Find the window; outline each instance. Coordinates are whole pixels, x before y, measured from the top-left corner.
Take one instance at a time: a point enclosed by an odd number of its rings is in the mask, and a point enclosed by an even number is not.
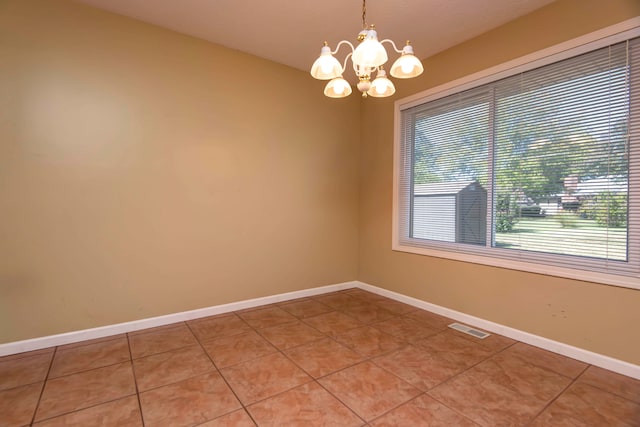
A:
[[[507,64],[496,72],[479,75],[396,103],[396,134],[394,202],[394,249],[530,271],[640,288],[640,97],[640,30],[632,28],[603,39],[600,34],[590,42],[559,46],[553,54]]]

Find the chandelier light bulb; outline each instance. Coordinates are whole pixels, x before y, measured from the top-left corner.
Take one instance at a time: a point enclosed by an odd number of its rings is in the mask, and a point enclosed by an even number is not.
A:
[[[373,64],[376,58],[376,52],[372,49],[365,49],[367,50],[363,50],[363,62],[365,66],[371,64]]]
[[[322,73],[326,74],[330,74],[332,71],[332,67],[331,63],[327,61],[323,61],[320,66],[321,68]],[[404,72],[404,68],[403,66],[403,70]]]
[[[401,68],[404,74],[410,74],[413,70],[414,68],[414,64],[409,61],[406,61],[402,63]]]
[[[348,88],[348,84],[345,80],[339,79],[341,80],[336,81],[333,88],[335,93],[338,95],[343,95],[346,90],[347,86]]]

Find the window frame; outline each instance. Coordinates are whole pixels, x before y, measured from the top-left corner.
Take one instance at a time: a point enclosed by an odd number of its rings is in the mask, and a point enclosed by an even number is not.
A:
[[[392,250],[455,260],[534,273],[636,289],[640,289],[640,272],[634,276],[590,271],[551,265],[542,263],[538,257],[532,256],[530,260],[518,260],[499,258],[491,255],[491,251],[485,255],[449,251],[445,249],[414,246],[401,242],[401,231],[409,227],[402,225],[400,211],[403,196],[400,191],[403,169],[402,164],[401,115],[404,110],[453,94],[467,90],[536,68],[633,38],[640,36],[640,16],[628,20],[513,60],[418,93],[396,101],[394,105],[393,199],[392,214]],[[629,183],[630,187],[640,191],[640,170],[630,170]],[[630,193],[629,215],[635,217],[640,216],[639,201],[633,201]],[[628,252],[640,253],[640,243],[630,238],[628,242]],[[640,230],[635,230],[635,236],[640,235]],[[628,221],[630,229],[632,221]]]

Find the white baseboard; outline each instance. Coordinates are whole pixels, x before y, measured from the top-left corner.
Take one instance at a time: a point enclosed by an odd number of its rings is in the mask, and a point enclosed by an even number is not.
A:
[[[358,288],[408,304],[467,324],[474,327],[498,334],[562,355],[630,377],[640,379],[640,366],[556,341],[506,326],[427,302],[411,297],[361,282],[355,282]]]
[[[556,353],[640,380],[640,366],[519,330],[401,294],[358,281],[353,281],[242,301],[134,321],[15,342],[0,344],[0,356],[13,354],[103,337],[185,321],[300,298],[357,287],[361,289],[447,317],[474,327],[498,334]]]
[[[0,344],[0,356],[14,354],[93,339],[105,337],[124,333],[186,321],[269,304],[331,292],[356,287],[358,282],[346,282],[336,284],[258,298],[171,314],[100,327],[14,342]]]

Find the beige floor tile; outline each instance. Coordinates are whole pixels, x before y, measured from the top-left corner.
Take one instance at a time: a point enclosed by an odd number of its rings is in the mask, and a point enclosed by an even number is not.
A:
[[[324,338],[326,335],[300,321],[266,328],[260,330],[260,334],[269,341],[272,345],[281,350],[283,350],[301,345]]]
[[[219,369],[231,366],[273,353],[277,352],[277,349],[255,331],[251,331],[236,335],[210,340],[201,344]]]
[[[336,309],[342,307],[342,306],[351,304],[356,301],[349,293],[343,291],[340,291],[314,296],[312,298],[317,301],[330,307]]]
[[[492,353],[467,340],[447,334],[441,333],[420,341],[415,345],[408,346],[376,358],[372,362],[404,379],[422,390],[428,390],[484,360],[488,358]]]
[[[136,390],[130,361],[119,364],[91,370],[49,380],[46,382],[40,403],[37,410],[36,419],[38,421],[124,397],[135,394]]]
[[[127,339],[125,336],[115,339],[98,341],[88,345],[60,348],[55,354],[49,375],[49,378],[54,378],[101,367],[125,362],[130,360],[130,354]]]
[[[386,298],[380,300],[375,302],[375,304],[393,313],[402,315],[406,314],[415,310],[415,307],[401,302]]]
[[[336,309],[345,313],[363,323],[368,324],[380,322],[397,316],[397,314],[377,305],[371,304],[363,304],[347,308],[341,307]]]
[[[438,334],[440,330],[428,326],[414,319],[407,317],[395,317],[370,325],[387,333],[407,342],[415,342],[424,338]]]
[[[389,301],[390,299],[386,297],[367,291],[357,288],[354,288],[343,291],[350,296],[355,298],[361,301],[369,303],[374,304],[381,301]]]
[[[640,404],[631,401],[583,383],[575,383],[551,405],[532,423],[530,427],[561,426],[602,426],[635,427],[640,426]]]
[[[354,351],[366,357],[374,357],[395,350],[407,344],[403,341],[372,327],[366,326],[357,329],[353,329],[336,336],[335,339],[340,343]]]
[[[264,328],[298,321],[297,318],[288,312],[275,305],[273,305],[266,308],[261,308],[238,312],[238,315],[249,324],[252,328]]]
[[[48,372],[53,354],[52,352],[17,358],[8,358],[0,361],[0,390],[4,390],[15,387],[44,381]]]
[[[180,381],[215,369],[212,362],[199,345],[157,354],[138,359],[134,359],[133,363],[136,380],[139,390],[143,391]]]
[[[338,311],[335,311],[304,319],[303,321],[309,325],[322,332],[334,336],[343,333],[349,330],[363,326],[363,323],[358,321],[357,320]]]
[[[247,405],[285,391],[312,380],[308,375],[282,354],[276,353],[220,370],[222,374],[243,404]]]
[[[176,383],[151,390],[140,394],[140,399],[144,421],[146,427],[159,426],[189,426],[202,423],[241,408],[240,403],[217,371],[213,371]]]
[[[305,299],[297,300],[280,304],[280,308],[299,318],[304,318],[314,316],[334,310],[332,308],[315,300],[306,297]]]
[[[142,418],[140,412],[138,400],[136,396],[131,396],[99,405],[93,407],[50,419],[39,423],[34,424],[34,427],[54,427],[77,426],[103,426],[132,427],[142,427]]]
[[[418,396],[420,391],[406,382],[370,362],[363,362],[317,380],[324,387],[357,414],[366,421],[370,421]]]
[[[0,426],[7,427],[22,427],[31,423],[40,395],[42,389],[43,383],[28,384],[30,385],[21,386],[6,390],[0,391]]]
[[[524,425],[530,421],[541,411],[571,383],[570,378],[525,362],[519,359],[498,354],[429,391],[429,395],[449,407],[482,425],[488,426],[505,425]]]
[[[132,358],[139,358],[159,353],[189,346],[197,344],[195,337],[189,328],[183,322],[173,327],[156,330],[145,333],[138,333],[130,336],[129,341],[131,349]]]
[[[200,319],[188,322],[188,325],[195,335],[201,342],[212,339],[227,336],[231,336],[246,332],[251,329],[248,324],[241,319],[234,313]]]
[[[588,384],[603,390],[617,395],[633,401],[640,404],[640,380],[618,374],[595,366],[591,366],[579,377],[578,382]]]
[[[460,361],[455,362],[446,358],[434,357],[428,352],[421,348],[413,346],[407,346],[400,349],[376,358],[372,360],[375,364],[396,375],[423,391],[426,391],[442,383],[472,365],[483,359],[478,359],[474,360],[470,358]]]
[[[449,324],[454,323],[454,320],[434,313],[419,309],[416,309],[403,315],[405,316],[417,320],[424,324],[424,325],[434,329],[441,330],[447,330]]]
[[[112,340],[117,340],[122,338],[126,338],[126,334],[121,334],[111,335],[107,336],[88,340],[85,340],[68,344],[59,346],[57,347],[57,351],[63,350],[67,350],[78,347],[94,344],[100,343]]]
[[[252,405],[247,408],[255,421],[262,427],[301,426],[338,426],[342,427],[361,426],[365,423],[349,409],[315,382],[311,382],[285,392]]]
[[[0,363],[3,362],[27,357],[36,356],[47,354],[52,355],[56,348],[54,347],[48,347],[48,348],[18,353],[8,355],[4,356],[0,356]]]
[[[338,343],[332,339],[328,338],[317,341],[285,351],[286,355],[309,374],[315,378],[319,378],[355,364],[363,360],[363,357],[357,353]]]
[[[219,417],[215,419],[202,424],[197,427],[255,427],[256,425],[252,420],[245,410],[238,410],[229,414]]]
[[[528,363],[547,369],[551,370],[559,374],[575,379],[587,368],[587,364],[565,356],[547,351],[524,343],[517,343],[502,352],[504,356],[517,357]]]
[[[479,425],[462,416],[426,395],[421,395],[415,399],[393,410],[379,418],[370,424],[371,427],[399,427],[418,426],[441,427],[476,427]]]

